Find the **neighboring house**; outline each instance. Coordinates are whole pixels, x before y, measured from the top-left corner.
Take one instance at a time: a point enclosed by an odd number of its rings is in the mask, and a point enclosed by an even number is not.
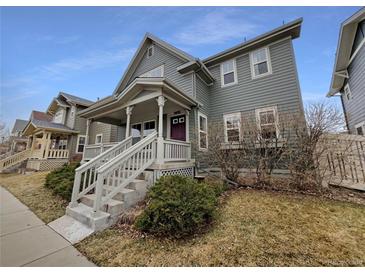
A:
[[[148,33],[143,39],[112,95],[100,100],[86,109],[79,112],[79,116],[88,120],[86,138],[95,138],[90,135],[92,124],[99,122],[108,123],[119,127],[118,143],[102,154],[98,155],[102,147],[109,145],[102,140],[100,145],[85,146],[85,154],[94,160],[82,165],[76,173],[73,195],[67,214],[81,220],[88,214],[87,223],[94,227],[99,220],[92,217],[107,218],[105,214],[100,212],[105,206],[111,216],[118,211],[113,208],[121,205],[114,198],[123,200],[124,208],[132,202],[127,197],[139,189],[139,184],[151,183],[163,175],[174,174],[194,176],[195,165],[208,166],[204,154],[209,149],[208,136],[208,123],[216,121],[221,123],[228,143],[243,137],[242,121],[246,115],[252,115],[257,118],[257,125],[263,132],[265,128],[271,128],[273,134],[280,135],[277,125],[280,114],[287,113],[304,118],[303,107],[296,66],[292,41],[300,36],[302,19],[298,19],[241,44],[202,60],[196,58]],[[90,196],[89,191],[96,193]],[[94,208],[87,207],[92,203]],[[80,199],[85,205],[79,204]],[[87,211],[92,210],[93,214]]]
[[[342,104],[348,130],[352,134],[365,135],[365,44],[365,8],[363,8],[357,12],[341,24],[333,74],[330,87],[330,90],[327,95],[328,97],[340,94]]]
[[[16,154],[11,157],[3,159],[0,163],[0,171],[7,167],[3,166],[13,164],[17,162],[27,160],[27,168],[38,170],[47,170],[56,168],[70,161],[80,161],[86,144],[86,119],[77,116],[77,113],[85,109],[94,103],[93,102],[61,91],[51,102],[46,112],[32,111],[30,117],[20,135],[29,138],[27,146],[27,150],[20,154]],[[111,138],[112,127],[101,123],[93,125],[92,130],[96,136],[103,136],[107,142],[113,141]]]
[[[22,132],[28,122],[27,120],[16,119],[15,123],[11,132],[10,138],[9,138],[11,145],[11,146],[10,150],[11,154],[22,151],[26,149],[28,139],[27,138],[23,136]]]

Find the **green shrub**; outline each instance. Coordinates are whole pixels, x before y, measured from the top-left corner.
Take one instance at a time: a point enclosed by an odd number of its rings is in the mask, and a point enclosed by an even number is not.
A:
[[[54,194],[58,195],[67,200],[70,201],[71,199],[72,192],[75,173],[75,169],[79,166],[77,165],[64,165],[64,166],[49,173],[46,177],[45,187],[51,189]]]
[[[140,230],[160,236],[168,236],[178,238],[190,235],[198,231],[209,223],[214,215],[218,201],[215,189],[210,185],[203,182],[199,182],[190,178],[178,176],[167,176],[161,178],[152,186],[147,195],[149,199],[147,206],[142,214],[136,218],[135,225]]]

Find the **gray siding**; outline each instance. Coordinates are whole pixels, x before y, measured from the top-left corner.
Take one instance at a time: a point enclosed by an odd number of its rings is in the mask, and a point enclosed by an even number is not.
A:
[[[261,78],[253,79],[251,77],[249,54],[242,55],[236,58],[238,81],[236,85],[221,88],[220,69],[219,65],[210,68],[211,72],[216,80],[210,90],[209,115],[212,120],[222,120],[223,114],[227,113],[251,111],[257,108],[277,105],[279,112],[286,111],[290,111],[297,112],[302,109],[302,103],[296,70],[295,61],[292,48],[292,43],[290,39],[286,39],[269,46],[272,69],[272,74]]]
[[[362,122],[365,122],[365,48],[364,44],[348,68],[349,77],[348,82],[352,94],[352,98],[349,102],[346,98],[344,94],[342,94],[342,97],[344,105],[344,110],[346,114],[349,129],[351,134],[356,134],[355,125]]]
[[[66,116],[66,120],[65,125],[72,129],[73,129],[75,125],[76,113],[76,108],[75,106],[71,106],[71,108],[68,108],[67,111]],[[73,110],[73,114],[72,116],[72,112]]]
[[[93,144],[95,143],[95,139],[97,134],[103,134],[103,143],[113,142],[112,141],[112,128],[113,126],[109,124],[98,122],[92,122],[90,126],[89,133],[89,144]]]
[[[178,67],[185,63],[186,63],[168,51],[162,48],[157,45],[154,45],[154,55],[148,58],[145,53],[140,63],[133,74],[128,84],[132,82],[134,79],[142,74],[151,70],[161,65],[164,65],[164,74],[166,78],[182,91],[191,96],[193,96],[192,74],[188,74],[184,75],[180,74],[176,69]]]

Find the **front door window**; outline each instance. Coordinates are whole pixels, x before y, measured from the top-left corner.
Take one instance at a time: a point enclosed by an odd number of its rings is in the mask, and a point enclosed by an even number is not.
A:
[[[136,123],[138,124],[134,124],[131,126],[131,130],[132,142],[133,144],[137,142],[141,139],[142,133],[142,124],[140,123]]]
[[[175,116],[170,118],[171,132],[171,139],[177,140],[186,141],[186,119],[185,115],[180,115],[182,116]]]

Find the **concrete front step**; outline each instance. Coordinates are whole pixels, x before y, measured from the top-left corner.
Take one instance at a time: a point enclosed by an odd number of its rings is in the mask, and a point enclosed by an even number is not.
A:
[[[112,216],[114,216],[118,215],[123,211],[124,207],[124,203],[123,201],[119,201],[114,199],[110,199],[107,203],[102,206],[101,210],[108,213]],[[88,194],[81,198],[81,203],[91,208],[93,207],[96,196],[95,194]]]
[[[69,216],[65,215],[61,217],[49,223],[48,226],[49,226],[72,244],[75,244],[79,242],[90,235],[95,231],[88,226]]]
[[[99,211],[99,212],[98,216],[94,216],[93,213],[93,209],[90,207],[82,203],[79,203],[78,205],[74,207],[68,206],[66,209],[66,215],[67,215],[86,225],[90,228],[95,231],[99,231],[104,229],[108,227],[111,222],[110,214],[105,212]]]

